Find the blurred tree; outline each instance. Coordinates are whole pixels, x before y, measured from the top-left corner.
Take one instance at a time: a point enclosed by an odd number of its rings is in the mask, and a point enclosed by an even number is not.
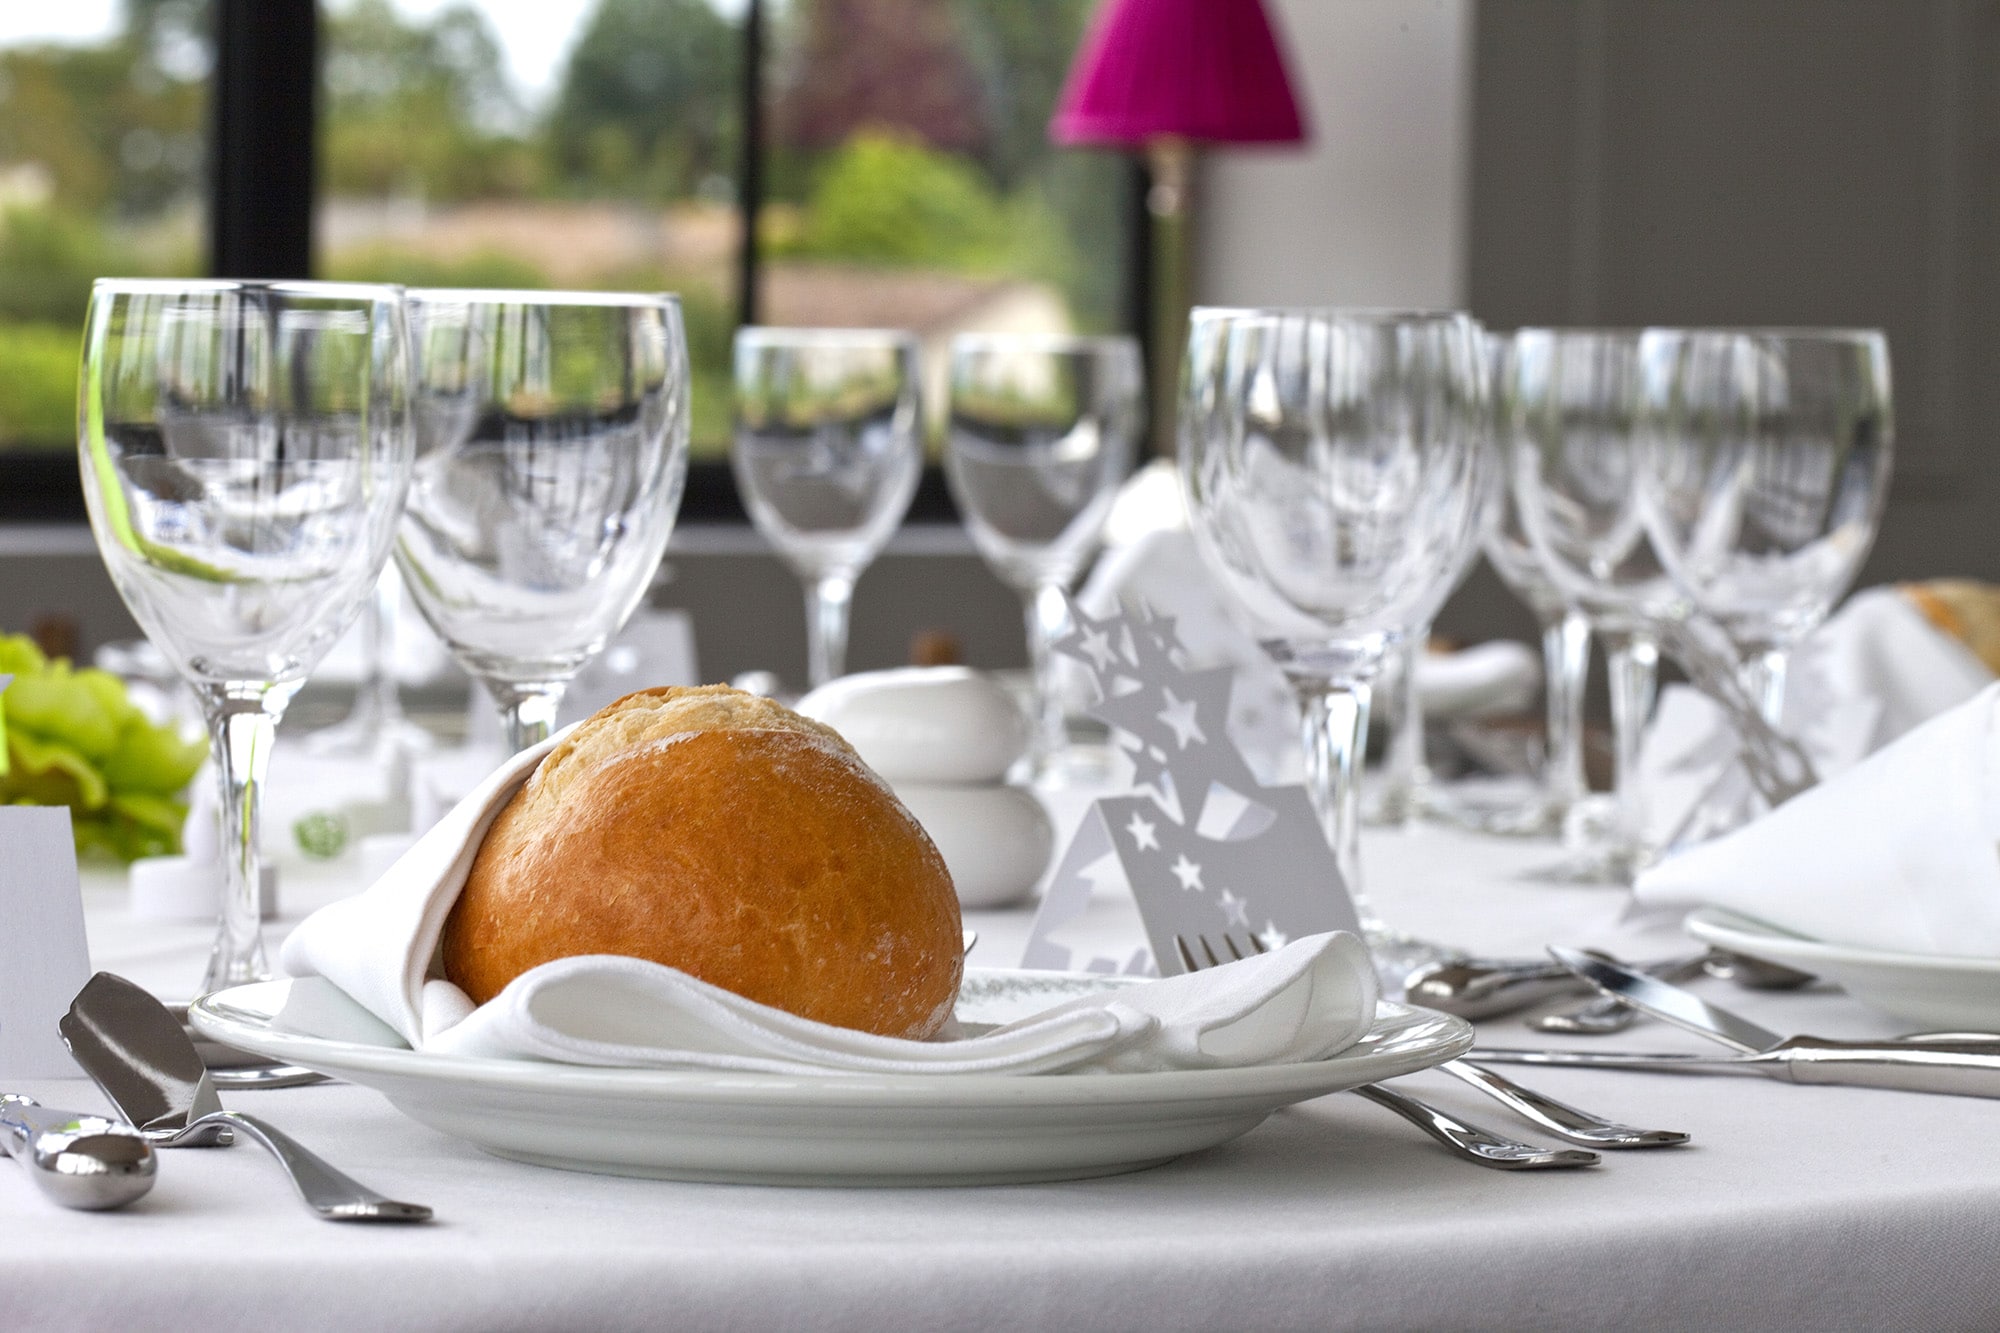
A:
[[[469,4],[454,4],[426,22],[406,22],[387,0],[359,0],[349,8],[331,11],[322,79],[325,94],[321,150],[325,183],[332,192],[380,197],[403,195],[435,200],[528,194],[541,183],[542,174],[532,148],[515,134],[525,116],[504,72],[500,46],[486,19]]]
[[[677,199],[731,179],[740,131],[736,92],[742,59],[739,31],[704,0],[601,0],[570,56],[548,127],[557,169],[571,182],[636,198]]]
[[[992,145],[993,131],[982,83],[966,53],[961,24],[949,0],[805,0],[790,13],[797,28],[783,45],[792,57],[779,72],[774,120],[777,139],[788,145],[812,149],[832,148],[869,129],[899,131],[931,147],[984,156]]]
[[[987,160],[996,180],[1008,189],[1016,186],[1052,157],[1046,129],[1094,3],[1089,0],[932,0],[955,15],[964,60],[974,72],[989,117],[990,131]]]

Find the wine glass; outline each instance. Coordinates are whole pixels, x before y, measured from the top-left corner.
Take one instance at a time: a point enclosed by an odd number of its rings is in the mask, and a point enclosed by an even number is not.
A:
[[[106,280],[94,284],[86,326],[80,413],[81,472],[90,521],[111,578],[140,626],[196,691],[211,733],[226,836],[222,918],[202,986],[205,991],[268,977],[259,910],[259,808],[275,728],[292,696],[366,601],[388,556],[411,467],[410,360],[403,296],[394,286],[292,282]]]
[[[1478,824],[1487,832],[1518,834],[1563,832],[1568,814],[1589,796],[1583,757],[1583,713],[1589,657],[1590,622],[1559,589],[1533,553],[1511,486],[1498,487],[1495,520],[1483,544],[1488,563],[1507,587],[1530,609],[1540,629],[1544,664],[1546,727],[1538,790],[1528,803],[1515,810],[1490,812]]]
[[[1404,977],[1447,951],[1388,930],[1363,892],[1354,767],[1365,734],[1372,681],[1387,651],[1435,613],[1482,506],[1480,475],[1488,449],[1487,385],[1476,326],[1462,313],[1201,309],[1193,312],[1182,394],[1180,465],[1193,534],[1208,567],[1293,687],[1301,707],[1308,785],[1385,985],[1399,995]]]
[[[427,622],[498,704],[508,746],[517,752],[547,738],[569,679],[621,629],[646,591],[670,536],[685,479],[688,432],[688,368],[678,301],[671,295],[431,289],[408,293],[416,363],[417,458],[395,553],[406,587]]]
[[[1043,774],[1068,743],[1060,693],[1052,676],[1056,659],[1051,647],[1067,625],[1066,593],[1094,553],[1119,483],[1130,469],[1140,423],[1144,389],[1139,350],[1133,338],[1118,336],[967,334],[954,338],[951,349],[949,418],[945,457],[948,481],[975,544],[998,577],[1023,596],[1035,696],[1034,762]]]
[[[1614,785],[1612,823],[1608,829],[1579,831],[1571,842],[1582,849],[1575,870],[1580,876],[1626,882],[1656,854],[1646,841],[1643,796],[1637,780],[1638,749],[1655,696],[1660,622],[1685,615],[1685,605],[1647,541],[1639,506],[1640,333],[1636,330],[1524,329],[1515,334],[1500,377],[1499,416],[1514,504],[1530,549],[1563,600],[1580,608],[1607,649],[1613,715]]]
[[[815,688],[844,673],[850,602],[855,581],[896,530],[914,494],[922,466],[916,339],[906,332],[878,330],[834,330],[745,327],[737,332],[734,348],[736,425],[731,462],[752,521],[805,584],[810,685]]]
[[[1888,490],[1893,438],[1889,353],[1885,337],[1877,330],[1818,329],[1711,331],[1657,329],[1642,338],[1646,411],[1646,451],[1640,491],[1645,527],[1668,571],[1699,611],[1720,624],[1739,654],[1744,681],[1769,725],[1781,726],[1787,659],[1799,640],[1825,618],[1854,579],[1874,539]]]

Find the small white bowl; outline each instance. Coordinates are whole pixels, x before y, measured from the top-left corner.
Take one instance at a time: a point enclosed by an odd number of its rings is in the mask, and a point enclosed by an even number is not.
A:
[[[1007,689],[986,674],[961,666],[904,668],[850,675],[828,683],[799,700],[797,711],[837,729],[869,765],[892,783],[985,784],[997,783],[1027,750],[1030,739],[1029,722]]]
[[[962,906],[979,910],[1015,903],[1030,893],[1046,869],[1054,849],[1054,831],[1048,816],[1031,792],[1003,785],[955,786],[921,783],[896,783],[895,791],[934,840],[951,874]]]

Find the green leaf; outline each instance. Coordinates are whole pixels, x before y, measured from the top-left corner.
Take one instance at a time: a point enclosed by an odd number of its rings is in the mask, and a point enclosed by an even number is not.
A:
[[[0,782],[0,798],[11,802],[45,805],[68,805],[74,812],[93,811],[104,807],[109,797],[108,784],[96,768],[77,750],[60,742],[37,738],[12,727],[6,739],[10,760],[10,771]]]
[[[205,742],[182,740],[172,727],[154,725],[135,709],[120,732],[117,746],[103,763],[103,772],[112,789],[172,797],[186,787],[208,753]]]

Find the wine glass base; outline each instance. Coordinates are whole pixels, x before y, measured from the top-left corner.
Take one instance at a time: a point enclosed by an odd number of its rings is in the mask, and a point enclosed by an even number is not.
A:
[[[1616,808],[1608,797],[1592,796],[1570,809],[1563,825],[1564,860],[1544,876],[1557,882],[1630,887],[1638,874],[1658,860],[1658,849],[1631,838],[1617,827]]]

